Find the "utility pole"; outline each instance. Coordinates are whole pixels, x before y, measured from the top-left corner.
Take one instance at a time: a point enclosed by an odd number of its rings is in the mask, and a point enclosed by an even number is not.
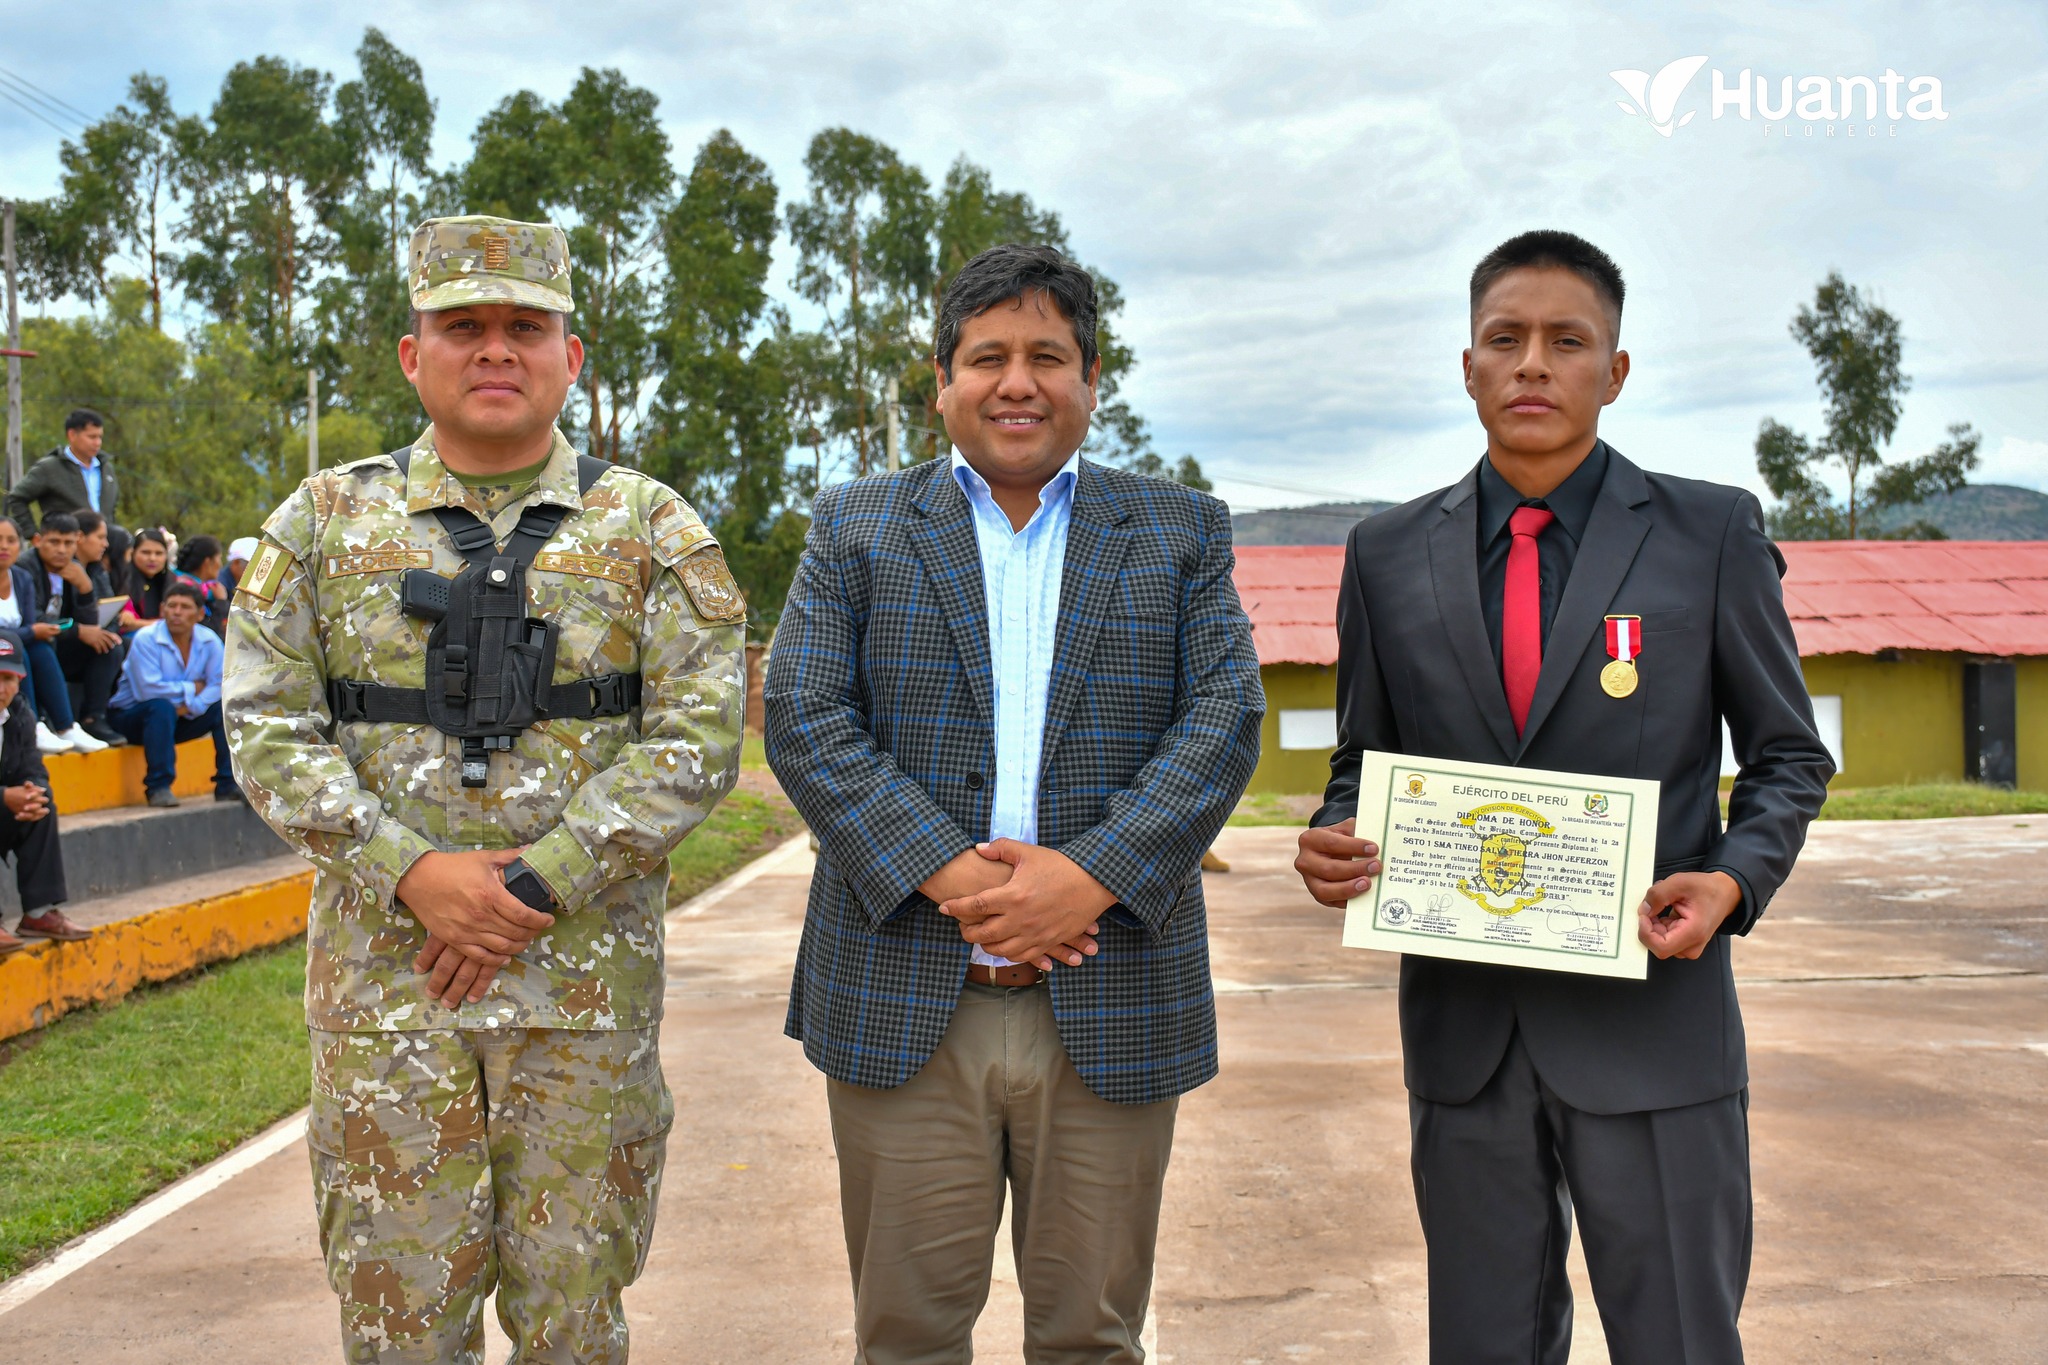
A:
[[[24,354],[20,348],[16,269],[15,227],[16,211],[14,201],[8,200],[0,212],[0,263],[4,265],[6,304],[6,387],[7,417],[5,453],[7,486],[11,488],[20,481],[23,474],[20,364]]]
[[[887,380],[886,401],[886,464],[889,471],[893,472],[901,468],[900,378],[893,375]]]
[[[307,473],[309,478],[318,474],[320,466],[319,453],[319,405],[317,372],[309,366],[307,381],[308,431]]]

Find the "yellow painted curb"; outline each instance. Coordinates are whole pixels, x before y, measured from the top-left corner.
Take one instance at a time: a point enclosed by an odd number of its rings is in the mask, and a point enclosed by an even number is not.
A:
[[[144,780],[147,764],[141,745],[129,745],[88,754],[68,753],[43,755],[50,776],[53,804],[60,815],[73,815],[87,811],[141,805],[145,802]],[[211,738],[200,738],[176,746],[177,773],[171,789],[180,796],[202,796],[212,792],[214,757]]]
[[[80,1006],[116,1000],[143,984],[170,979],[207,963],[224,960],[295,937],[305,930],[314,874],[308,871],[152,912],[95,929],[90,939],[73,943],[38,942],[0,963],[0,1040],[37,1028]]]

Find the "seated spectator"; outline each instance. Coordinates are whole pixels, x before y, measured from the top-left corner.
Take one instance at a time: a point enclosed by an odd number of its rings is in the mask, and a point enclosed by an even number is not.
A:
[[[130,552],[131,566],[129,593],[132,613],[143,623],[160,619],[163,592],[175,579],[170,565],[171,553],[167,533],[160,528],[146,527],[137,532]]]
[[[112,597],[125,598],[131,597],[133,573],[131,557],[132,541],[128,531],[109,523],[107,527],[107,546],[100,564]],[[125,637],[142,624],[129,605],[124,605],[115,627]]]
[[[76,726],[63,673],[50,640],[58,633],[55,624],[39,622],[35,605],[35,588],[28,569],[20,563],[21,545],[19,530],[11,519],[0,518],[0,636],[12,641],[21,651],[27,667],[19,688],[30,710],[38,715],[34,734],[41,753],[92,752],[108,747]]]
[[[13,853],[16,862],[15,875],[23,913],[15,934],[0,926],[0,959],[23,949],[27,938],[75,941],[90,937],[90,931],[75,924],[57,908],[68,898],[57,823],[48,776],[34,738],[35,714],[19,691],[28,671],[20,651],[11,638],[0,637],[0,752],[0,853]]]
[[[116,586],[111,560],[116,536],[120,537],[121,547],[125,554],[128,538],[126,532],[108,522],[97,513],[85,511],[73,514],[81,529],[73,559],[89,580],[96,605],[128,597],[127,589]],[[126,566],[121,567],[121,580],[125,582]]]
[[[259,544],[258,538],[253,536],[238,537],[230,543],[226,553],[226,565],[219,575],[219,579],[231,598],[239,583],[240,576],[244,571],[248,562],[255,554]]]
[[[97,626],[100,583],[74,558],[80,540],[78,519],[62,512],[47,517],[35,536],[35,545],[21,556],[36,592],[37,624],[33,633],[51,643],[65,680],[81,685],[82,697],[77,726],[86,734],[106,745],[118,746],[128,742],[107,725],[105,711],[121,668],[120,636]]]
[[[222,569],[222,546],[214,536],[201,534],[196,536],[176,550],[176,579],[189,584],[199,591],[204,610],[202,622],[218,636],[224,637],[229,596],[218,579]]]
[[[109,715],[110,724],[132,742],[141,743],[146,755],[145,794],[150,807],[175,807],[181,803],[171,788],[176,776],[176,744],[210,734],[215,752],[215,800],[245,801],[233,776],[225,734],[221,698],[224,647],[219,637],[198,627],[204,607],[202,590],[181,580],[165,590],[162,619],[145,626],[134,638]]]
[[[244,536],[231,541],[227,551],[227,563],[218,576],[218,580],[225,590],[227,595],[222,619],[232,611],[233,596],[238,586],[240,578],[251,558],[256,554],[259,543],[258,537]]]

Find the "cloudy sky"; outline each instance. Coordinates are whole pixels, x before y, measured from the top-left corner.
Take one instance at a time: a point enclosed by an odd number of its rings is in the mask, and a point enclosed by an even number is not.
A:
[[[1977,4],[1836,4],[1804,14],[1747,4],[1581,5],[1060,4],[1002,7],[857,0],[543,6],[456,0],[430,6],[175,1],[141,10],[109,0],[0,0],[1,63],[96,116],[117,102],[132,71],[164,75],[181,109],[207,106],[233,61],[270,52],[347,76],[365,22],[419,58],[438,103],[437,160],[457,160],[479,115],[517,87],[560,98],[583,66],[615,66],[657,94],[681,163],[712,129],[728,126],[799,194],[804,144],[818,128],[840,123],[881,137],[936,176],[962,152],[1064,216],[1078,252],[1122,283],[1140,365],[1128,389],[1169,453],[1194,452],[1236,506],[1412,496],[1448,482],[1484,448],[1459,379],[1466,274],[1487,247],[1529,226],[1563,226],[1593,238],[1621,262],[1631,290],[1623,336],[1635,372],[1602,433],[1646,466],[1756,486],[1751,441],[1766,414],[1812,432],[1821,424],[1808,360],[1786,332],[1789,317],[1830,268],[1870,290],[1903,320],[1910,392],[1894,453],[1918,455],[1961,420],[1985,434],[1983,479],[2048,488],[2048,354],[2033,327],[2047,314],[2048,11],[2035,0]],[[1803,119],[1788,125],[1712,105],[1712,84],[1805,77],[1884,76],[1938,78],[1944,119]],[[58,134],[0,103],[0,192],[38,198],[56,188]],[[1667,138],[1608,73],[1659,70],[1688,56],[1708,59],[1672,107]]]

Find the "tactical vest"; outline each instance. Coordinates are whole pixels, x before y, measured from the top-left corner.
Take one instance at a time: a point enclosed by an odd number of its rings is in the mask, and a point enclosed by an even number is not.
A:
[[[490,527],[464,508],[442,507],[434,513],[466,565],[452,580],[426,569],[407,570],[401,595],[405,614],[433,622],[428,639],[424,688],[401,688],[347,679],[330,679],[327,698],[335,721],[428,725],[462,740],[461,784],[472,789],[488,785],[489,753],[510,750],[518,733],[553,718],[592,719],[628,714],[641,704],[641,675],[617,673],[559,684],[552,683],[559,628],[554,622],[529,615],[524,573],[564,520],[569,510],[549,503],[527,507],[501,550]],[[612,466],[591,456],[577,457],[578,492],[585,495]],[[409,472],[410,448],[392,453],[402,478]]]

